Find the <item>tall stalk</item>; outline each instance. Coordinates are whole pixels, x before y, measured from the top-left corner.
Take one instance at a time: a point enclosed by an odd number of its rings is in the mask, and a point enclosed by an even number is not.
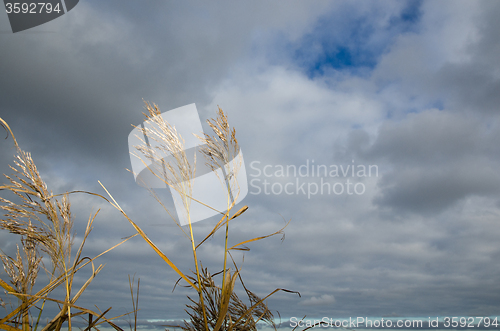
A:
[[[208,323],[206,313],[206,309],[204,304],[203,295],[203,286],[204,286],[201,280],[200,273],[197,256],[196,251],[196,246],[194,240],[194,239],[190,217],[188,212],[188,217],[190,233],[191,238],[192,248],[195,263],[198,285],[198,291],[199,295],[200,303],[203,308],[203,317],[206,331],[209,331],[208,327]]]
[[[190,240],[196,270],[195,277],[187,276],[166,256],[126,214],[107,191],[112,200],[112,204],[124,215],[142,237],[169,266],[197,292],[199,300],[195,301],[188,297],[195,305],[189,306],[192,325],[186,324],[182,329],[189,331],[209,331],[209,323],[213,331],[249,330],[257,331],[256,323],[262,319],[273,325],[272,316],[264,301],[268,297],[274,293],[283,289],[277,289],[263,299],[257,297],[245,287],[241,278],[240,271],[233,259],[235,271],[232,275],[228,267],[228,256],[231,250],[250,250],[243,245],[282,233],[287,224],[281,229],[271,234],[250,239],[229,247],[229,222],[239,216],[248,209],[246,205],[230,217],[230,213],[236,202],[239,194],[238,173],[242,163],[238,142],[235,136],[235,129],[230,129],[225,113],[219,107],[218,118],[206,121],[214,132],[214,136],[207,135],[197,136],[203,144],[201,151],[213,173],[219,176],[222,169],[223,178],[219,177],[221,183],[227,190],[227,207],[226,212],[217,211],[223,216],[209,234],[197,244],[195,243],[190,211],[191,202],[194,201],[212,209],[204,203],[193,198],[191,184],[195,177],[196,156],[192,165],[187,159],[183,140],[172,126],[163,119],[157,105],[146,103],[146,118],[150,125],[137,127],[143,136],[136,136],[143,144],[135,147],[140,155],[135,154],[156,178],[162,181],[179,194],[186,212],[189,229],[189,235],[179,226]],[[224,226],[225,228],[222,285],[217,287],[207,270],[202,268],[197,256],[197,248]],[[240,280],[249,298],[251,307],[244,305],[234,292],[235,281]],[[172,164],[165,162],[165,156],[171,156]],[[151,148],[151,139],[159,143]],[[154,192],[150,190],[155,198],[163,205]]]

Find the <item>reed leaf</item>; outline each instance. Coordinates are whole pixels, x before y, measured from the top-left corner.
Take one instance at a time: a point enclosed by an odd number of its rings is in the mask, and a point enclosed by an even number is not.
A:
[[[109,192],[99,180],[99,183],[103,188],[109,196],[113,202],[113,206],[119,210],[124,216],[132,225],[141,236],[165,262],[191,286],[198,291],[200,290],[194,283],[190,281],[188,277],[178,269],[176,265],[152,242],[138,225],[133,222],[118,204]]]
[[[254,238],[252,239],[246,240],[235,245],[228,249],[229,250],[236,250],[240,249],[237,247],[251,242],[257,241],[270,237],[274,236],[278,234],[283,234],[284,229],[289,225],[290,221],[288,221],[284,227],[277,231],[271,234]],[[248,250],[246,248],[242,250]]]

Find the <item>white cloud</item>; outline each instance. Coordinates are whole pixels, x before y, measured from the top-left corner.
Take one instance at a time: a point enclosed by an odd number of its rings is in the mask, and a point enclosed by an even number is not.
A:
[[[312,306],[324,305],[328,305],[334,303],[335,303],[335,299],[333,295],[327,294],[323,294],[319,297],[313,296],[303,301],[301,301],[301,305]]]

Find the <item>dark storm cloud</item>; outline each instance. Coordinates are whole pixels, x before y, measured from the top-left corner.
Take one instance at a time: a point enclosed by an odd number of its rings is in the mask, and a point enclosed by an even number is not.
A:
[[[65,24],[64,28],[56,33],[41,35],[3,36],[1,71],[10,79],[2,81],[2,108],[14,118],[24,118],[22,123],[42,137],[52,132],[61,137],[72,137],[72,146],[65,147],[67,153],[71,148],[76,155],[78,149],[82,148],[81,152],[114,158],[125,153],[117,147],[122,145],[123,136],[131,129],[130,124],[141,121],[142,98],[160,103],[167,107],[171,107],[194,100],[200,101],[207,97],[198,92],[209,79],[217,79],[217,74],[224,74],[224,67],[231,63],[235,49],[237,54],[241,47],[236,39],[231,48],[220,49],[220,39],[203,41],[201,34],[197,43],[189,34],[196,35],[199,29],[208,30],[200,26],[201,22],[188,19],[175,22],[167,16],[164,21],[153,20],[163,24],[155,26],[153,22],[138,18],[127,20],[120,11],[104,12],[89,3],[82,3],[81,7],[63,22],[54,25],[54,29]],[[163,11],[172,15],[172,9],[166,6],[155,11],[157,16]],[[217,57],[211,56],[218,49],[222,51]]]
[[[438,83],[442,84],[444,91],[451,94],[453,101],[452,105],[457,108],[462,108],[472,112],[484,112],[494,115],[498,115],[499,111],[500,97],[500,79],[499,74],[500,66],[494,55],[500,51],[500,38],[498,34],[494,32],[498,30],[500,26],[496,18],[500,13],[500,8],[491,4],[485,3],[475,18],[477,26],[477,34],[478,38],[469,44],[465,51],[468,56],[462,63],[450,63],[444,66],[438,73],[439,78]]]
[[[389,161],[393,170],[384,176],[380,183],[381,192],[375,203],[398,209],[427,214],[441,211],[469,195],[497,196],[500,178],[494,169],[500,160],[489,152],[495,145],[495,131],[475,118],[438,110],[429,110],[418,114],[410,114],[404,121],[383,124],[374,143],[365,155],[372,156],[376,159]]]

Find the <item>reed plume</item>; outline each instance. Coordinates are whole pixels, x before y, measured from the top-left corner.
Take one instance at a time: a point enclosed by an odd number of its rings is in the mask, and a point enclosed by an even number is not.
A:
[[[14,166],[9,166],[14,174],[5,176],[7,183],[0,186],[0,190],[11,193],[13,198],[0,197],[0,208],[5,214],[0,220],[0,229],[20,236],[21,247],[17,246],[16,256],[12,257],[0,251],[0,258],[11,285],[0,278],[0,284],[7,294],[17,298],[19,304],[0,319],[0,329],[11,331],[29,331],[38,329],[43,310],[47,302],[60,303],[60,310],[41,331],[59,331],[64,323],[68,322],[68,329],[71,330],[73,317],[88,314],[91,321],[93,316],[98,316],[102,323],[114,324],[102,314],[75,305],[78,299],[98,273],[102,270],[102,265],[95,267],[93,262],[97,258],[82,257],[82,249],[92,229],[92,225],[97,213],[90,215],[82,242],[74,256],[72,251],[75,235],[73,228],[74,223],[68,193],[54,196],[42,178],[30,154],[22,150],[8,124],[0,117],[0,123],[12,137],[16,151]],[[92,270],[91,276],[74,294],[73,281],[76,273],[90,263]],[[47,285],[33,295],[33,288],[38,278],[41,266],[49,277]],[[58,287],[64,287],[64,298],[60,300],[48,296]],[[42,261],[43,256],[48,258],[50,265],[46,266]],[[6,308],[6,304],[2,300],[1,305]],[[98,325],[96,320],[92,325],[92,327]],[[41,306],[34,305],[41,301]],[[32,314],[33,310],[39,314]],[[108,250],[114,249],[118,244]]]

